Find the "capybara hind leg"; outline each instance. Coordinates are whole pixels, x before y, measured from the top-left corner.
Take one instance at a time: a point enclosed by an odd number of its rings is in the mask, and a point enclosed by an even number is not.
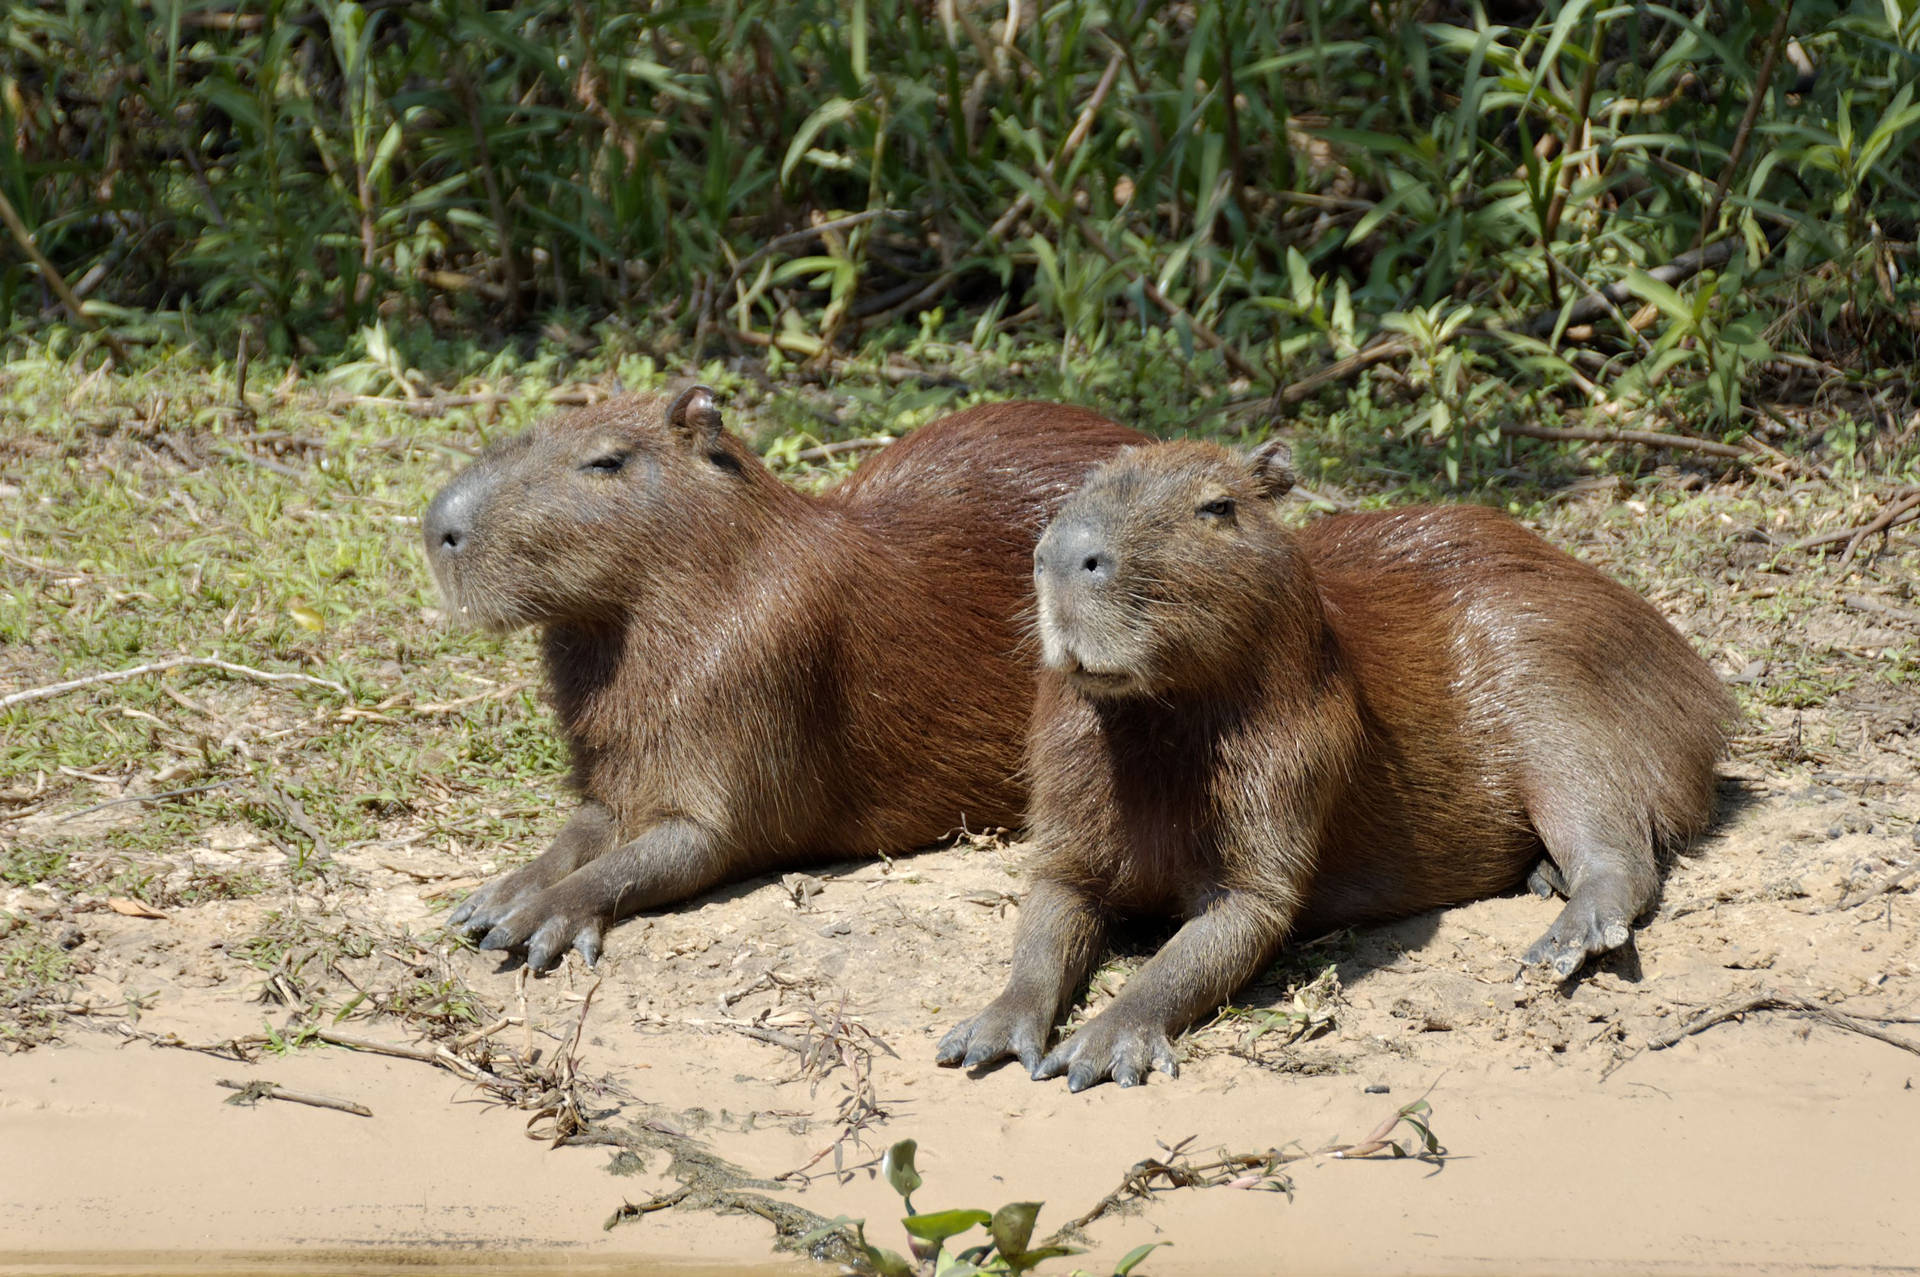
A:
[[[708,835],[696,825],[684,820],[663,822],[579,868],[559,882],[514,906],[480,941],[479,948],[525,954],[526,966],[540,971],[557,963],[571,947],[591,966],[600,958],[605,927],[640,910],[681,900],[724,880],[731,867]]]
[[[1527,952],[1526,962],[1549,965],[1560,978],[1571,977],[1589,957],[1622,947],[1631,936],[1633,924],[1651,904],[1658,884],[1648,816],[1623,812],[1605,814],[1563,812],[1550,808],[1532,812],[1535,824],[1556,867],[1567,902],[1557,920]],[[1541,869],[1534,876],[1552,882]]]
[[[581,806],[542,855],[474,891],[450,914],[446,926],[476,940],[493,930],[512,910],[553,886],[617,845],[617,835],[612,815],[604,805],[590,801]]]
[[[975,1068],[1012,1055],[1036,1077],[1052,1025],[1091,970],[1105,936],[1106,922],[1100,907],[1084,893],[1059,883],[1041,880],[1022,906],[1012,972],[1006,991],[978,1015],[952,1029],[937,1046],[936,1059],[940,1065]]]

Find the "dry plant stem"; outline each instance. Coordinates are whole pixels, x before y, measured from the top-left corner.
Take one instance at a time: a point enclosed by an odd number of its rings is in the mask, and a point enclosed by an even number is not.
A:
[[[260,1098],[278,1100],[342,1112],[369,1118],[373,1116],[372,1109],[358,1103],[317,1094],[289,1090],[268,1082],[245,1083],[227,1079],[218,1079],[216,1085]]]
[[[1890,507],[1874,520],[1860,529],[1848,543],[1837,567],[1838,571],[1844,573],[1855,559],[1860,547],[1869,536],[1889,531],[1897,523],[1910,522],[1920,517],[1920,493],[1915,493]]]
[[[891,437],[868,437],[827,443],[801,450],[794,455],[794,461],[803,463],[822,461],[850,453],[879,449],[894,441]]]
[[[4,221],[16,242],[58,297],[76,323],[90,331],[97,332],[108,346],[116,361],[124,366],[131,363],[127,350],[114,333],[86,314],[79,298],[75,295],[62,274],[40,250],[16,209],[4,193],[0,191],[0,220]]]
[[[1767,98],[1772,76],[1784,44],[1786,29],[1793,5],[1792,0],[1781,0],[1781,7],[1770,35],[1761,66],[1757,74],[1755,86],[1736,131],[1736,135],[1708,206],[1702,218],[1696,242],[1696,251],[1703,247],[1707,237],[1714,228],[1731,183],[1746,149],[1760,110]]]
[[[1686,436],[1634,430],[1610,430],[1586,427],[1559,428],[1534,426],[1521,423],[1506,423],[1499,428],[1504,435],[1559,441],[1633,444],[1638,446],[1669,448],[1738,460],[1748,460],[1752,456],[1748,450],[1738,446]]]
[[[1550,251],[1544,255],[1552,268],[1586,293],[1589,300],[1603,307],[1606,313],[1616,321],[1624,332],[1629,335],[1644,355],[1651,355],[1652,348],[1640,329],[1620,309],[1616,303],[1574,271]]]
[[[178,656],[122,670],[98,673],[77,679],[12,693],[0,698],[0,709],[50,698],[92,686],[114,683],[177,668],[211,668],[244,677],[271,682],[299,682],[328,689],[343,697],[352,698],[351,693],[342,684],[304,674],[266,671],[213,658]]]
[[[1850,594],[1843,597],[1842,601],[1844,605],[1851,609],[1885,617],[1912,625],[1920,626],[1920,612],[1900,608],[1886,603],[1878,599],[1863,595]]]
[[[1707,1009],[1684,1024],[1650,1039],[1647,1046],[1649,1050],[1665,1049],[1692,1035],[1755,1011],[1780,1010],[1803,1016],[1834,1027],[1866,1036],[1920,1056],[1920,1044],[1892,1034],[1860,1019],[1846,1015],[1818,1002],[1780,994],[1761,993],[1732,1000]]]
[[[1920,878],[1920,863],[1894,872],[1858,892],[1847,897],[1833,908],[1837,911],[1850,910],[1888,893],[1893,892]]]
[[[1806,550],[1843,542],[1853,543],[1872,533],[1887,530],[1914,517],[1920,517],[1920,489],[1897,494],[1876,518],[1865,524],[1814,535],[1792,543],[1787,549],[1795,551]]]
[[[1706,269],[1713,269],[1725,264],[1743,242],[1737,237],[1729,237],[1703,249],[1692,250],[1646,272],[1654,280],[1671,285],[1677,285]],[[1589,296],[1574,302],[1567,312],[1566,325],[1570,327],[1596,320],[1633,298],[1632,291],[1623,280],[1590,291]],[[1552,332],[1560,317],[1560,307],[1550,307],[1535,314],[1520,325],[1518,331],[1534,336],[1543,336]]]
[[[1335,361],[1282,388],[1277,396],[1282,406],[1299,403],[1326,385],[1344,381],[1379,363],[1400,357],[1411,352],[1411,344],[1404,338],[1396,336],[1377,339],[1354,354]]]

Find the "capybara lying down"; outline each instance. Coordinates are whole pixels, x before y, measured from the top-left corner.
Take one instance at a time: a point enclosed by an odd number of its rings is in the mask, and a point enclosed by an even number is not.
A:
[[[1568,902],[1526,958],[1571,976],[1588,956],[1622,946],[1657,889],[1655,844],[1684,839],[1708,823],[1733,703],[1711,670],[1647,602],[1490,509],[1428,507],[1324,517],[1295,532],[1280,522],[1275,500],[1293,484],[1283,450],[1269,445],[1248,460],[1198,442],[1130,448],[1098,469],[1049,526],[1034,554],[1043,667],[1029,741],[1033,891],[1021,910],[1010,984],[998,999],[939,1043],[939,1062],[972,1067],[1013,1055],[1039,1079],[1065,1074],[1073,1091],[1111,1077],[1125,1087],[1178,1068],[1169,1039],[1262,971],[1288,936],[1395,918],[1507,890],[1528,876]],[[1112,915],[1175,914],[1185,923],[1100,1015],[1048,1054],[1047,1037],[1098,959]]]
[[[1098,461],[1143,437],[1081,408],[1026,402],[968,409],[910,433],[817,498],[783,485],[724,425],[709,390],[699,386],[672,398],[636,395],[553,416],[487,452],[439,492],[422,523],[427,554],[452,612],[494,632],[538,625],[547,675],[582,805],[543,855],[477,891],[450,916],[451,926],[543,969],[574,948],[591,964],[612,921],[735,879],[803,861],[911,850],[961,828],[1018,823],[1026,796],[1019,765],[1034,686],[1034,655],[1021,627],[1032,606],[1031,548],[1049,517]]]

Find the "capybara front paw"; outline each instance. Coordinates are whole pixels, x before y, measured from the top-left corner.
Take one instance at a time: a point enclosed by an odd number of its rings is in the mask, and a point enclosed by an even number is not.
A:
[[[493,931],[519,906],[530,901],[540,893],[542,885],[536,876],[527,871],[533,867],[529,865],[499,877],[475,890],[448,916],[446,928],[475,941]]]
[[[1525,962],[1550,966],[1558,977],[1565,979],[1575,974],[1590,955],[1599,955],[1624,946],[1632,936],[1631,918],[1622,910],[1576,896],[1565,907],[1552,926],[1527,952]]]
[[[1031,1075],[1040,1065],[1049,1026],[1046,1014],[1029,1007],[1008,1003],[1003,999],[995,1002],[977,1016],[958,1025],[943,1037],[936,1050],[936,1061],[940,1066],[974,1069],[1010,1056],[1016,1057]]]
[[[605,918],[572,909],[553,899],[551,893],[543,893],[508,913],[487,931],[478,944],[479,949],[523,954],[526,965],[537,972],[556,966],[570,948],[577,950],[588,967],[594,966],[602,954]]]
[[[1179,1074],[1177,1058],[1166,1031],[1161,1026],[1129,1022],[1104,1013],[1049,1053],[1032,1075],[1038,1080],[1066,1075],[1070,1092],[1079,1092],[1110,1078],[1124,1088],[1142,1084],[1154,1068],[1173,1078]]]

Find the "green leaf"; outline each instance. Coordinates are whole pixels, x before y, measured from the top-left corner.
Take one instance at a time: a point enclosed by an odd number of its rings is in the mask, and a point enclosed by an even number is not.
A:
[[[989,1229],[1001,1254],[1011,1260],[1025,1253],[1043,1202],[1017,1202],[1004,1205],[992,1216]]]
[[[972,1209],[954,1209],[943,1211],[912,1215],[903,1220],[903,1226],[910,1235],[926,1241],[940,1242],[974,1227],[990,1223],[992,1216],[984,1211]]]
[[[1051,1245],[1025,1251],[1016,1257],[1007,1257],[1006,1261],[1010,1271],[1017,1274],[1027,1272],[1049,1259],[1082,1253],[1080,1248],[1056,1245]]]
[[[901,1197],[911,1212],[910,1195],[921,1187],[923,1181],[915,1166],[917,1142],[911,1139],[898,1141],[888,1149],[883,1159],[883,1172],[889,1183]]]
[[[1171,1242],[1153,1242],[1140,1245],[1131,1250],[1119,1261],[1114,1270],[1114,1277],[1127,1277],[1152,1251],[1161,1246],[1171,1245]]]
[[[1628,271],[1625,282],[1631,292],[1656,306],[1671,320],[1684,325],[1691,325],[1694,318],[1692,309],[1675,288],[1634,267]]]
[[[826,128],[851,118],[858,109],[858,104],[845,98],[835,97],[822,104],[803,122],[791,141],[780,171],[780,179],[783,183],[789,180],[794,169],[812,146],[814,139]]]

